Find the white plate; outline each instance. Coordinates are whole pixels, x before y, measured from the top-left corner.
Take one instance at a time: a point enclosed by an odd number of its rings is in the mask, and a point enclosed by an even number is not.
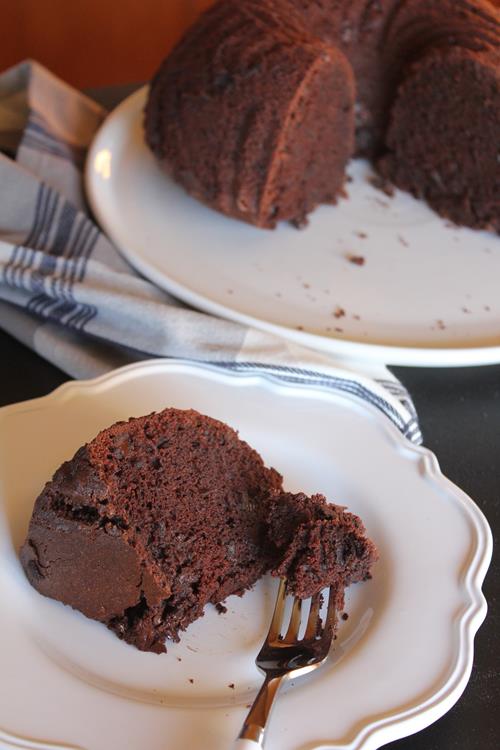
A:
[[[423,203],[400,191],[391,199],[370,184],[371,169],[364,161],[351,163],[352,182],[347,186],[350,197],[335,207],[322,207],[312,215],[309,228],[301,232],[284,223],[274,232],[260,230],[214,212],[195,201],[161,172],[143,141],[142,112],[145,96],[144,88],[122,103],[108,118],[97,135],[87,160],[86,185],[92,209],[103,228],[127,258],[146,277],[195,307],[284,336],[303,344],[347,358],[358,357],[393,364],[434,365],[467,365],[500,362],[500,299],[497,291],[500,274],[500,240],[496,235],[458,228],[443,221]],[[347,259],[351,255],[365,257],[365,266],[357,266]]]
[[[35,497],[57,466],[100,429],[116,420],[170,406],[194,408],[230,423],[282,473],[290,490],[321,491],[361,515],[381,554],[372,581],[352,587],[347,598],[348,621],[342,623],[333,656],[321,670],[281,695],[270,727],[269,746],[276,750],[327,748],[372,749],[427,726],[451,707],[466,686],[473,660],[473,637],[487,610],[480,588],[491,556],[491,534],[485,519],[473,502],[440,474],[435,457],[426,450],[412,446],[379,411],[350,395],[296,385],[284,385],[265,377],[221,372],[208,366],[150,360],[92,381],[68,384],[44,398],[3,408],[0,418],[0,747],[46,747],[43,742],[89,750],[229,750],[260,681],[253,661],[267,629],[276,582],[266,578],[242,598],[229,597],[227,614],[220,616],[213,609],[189,628],[182,640],[162,656],[142,653],[118,640],[105,627],[56,602],[40,596],[26,581],[16,554],[24,538]]]

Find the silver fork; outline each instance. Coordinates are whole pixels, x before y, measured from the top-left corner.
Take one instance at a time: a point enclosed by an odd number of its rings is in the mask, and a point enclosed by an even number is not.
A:
[[[335,600],[335,591],[330,588],[327,612],[323,621],[320,615],[321,605],[321,594],[316,594],[310,601],[310,608],[303,637],[299,641],[299,635],[304,618],[302,614],[306,600],[294,599],[288,627],[285,636],[280,636],[285,625],[286,579],[282,578],[280,584],[270,629],[265,641],[256,659],[257,666],[265,675],[265,680],[245,720],[234,750],[256,750],[263,747],[269,717],[279,689],[285,681],[302,676],[319,667],[326,659],[330,649],[336,617]]]

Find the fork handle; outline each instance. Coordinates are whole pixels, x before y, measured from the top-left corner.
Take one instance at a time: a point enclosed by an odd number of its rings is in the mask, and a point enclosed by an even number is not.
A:
[[[286,675],[274,676],[267,675],[251,708],[244,723],[236,744],[233,750],[256,750],[263,747],[267,724],[276,696],[285,676]]]

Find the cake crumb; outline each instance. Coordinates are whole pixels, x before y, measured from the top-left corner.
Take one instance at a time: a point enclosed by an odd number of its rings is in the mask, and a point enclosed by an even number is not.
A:
[[[341,616],[341,619],[345,621],[347,621],[349,617],[349,616],[347,612],[343,612]]]
[[[402,235],[398,235],[398,239],[399,243],[405,247],[409,247],[410,246],[408,242]]]
[[[346,314],[344,309],[342,307],[338,306],[337,306],[333,312],[332,315],[337,319],[341,319],[339,318],[345,317]]]
[[[304,289],[310,289],[310,284],[306,282],[305,281],[302,285]]]
[[[294,219],[293,218],[290,222],[294,227],[300,230],[306,228],[309,224],[309,220],[306,215],[305,217],[301,217]]]
[[[228,686],[229,688],[234,690],[235,688],[235,684],[233,683],[232,683],[228,684]]]
[[[216,609],[219,614],[226,614],[228,610],[227,611],[227,607],[223,604],[219,602],[215,606]]]
[[[488,305],[486,305],[485,304],[484,309],[486,312],[490,312],[491,311],[491,307]]]
[[[300,331],[303,331],[304,330],[303,326],[298,325],[297,327],[296,325],[296,329]]]
[[[366,239],[368,236],[366,232],[360,231],[356,231],[355,230],[354,235],[361,239]]]
[[[194,684],[194,680],[193,678],[189,678],[189,682],[192,684]]]
[[[462,307],[462,312],[466,314],[470,314],[471,312],[471,310],[470,309],[466,307]]]
[[[334,328],[335,332],[339,333],[343,333],[344,332],[343,328],[337,327]]]
[[[353,264],[358,266],[362,266],[365,264],[366,260],[364,256],[351,254],[346,256],[348,261]]]
[[[438,319],[440,320],[436,320],[436,325],[439,330],[445,330],[446,327],[443,321],[444,320]]]
[[[389,197],[394,197],[395,193],[394,186],[387,180],[379,175],[374,175],[370,180],[371,185],[377,189],[383,192]]]
[[[361,319],[360,315],[356,314],[353,314],[352,316],[354,320],[358,321],[362,320]]]
[[[177,661],[181,662],[182,660],[182,658],[178,656],[177,658],[176,656],[177,660]]]
[[[232,289],[227,289],[227,294],[231,295],[234,294],[234,290]]]

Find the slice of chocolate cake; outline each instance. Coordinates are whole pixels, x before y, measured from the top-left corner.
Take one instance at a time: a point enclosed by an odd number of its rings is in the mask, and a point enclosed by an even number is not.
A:
[[[26,540],[21,551],[21,561],[30,583],[41,593],[63,602],[104,623],[120,637],[143,651],[164,652],[166,639],[178,640],[178,633],[202,615],[206,603],[218,604],[231,594],[241,594],[270,569],[277,575],[288,575],[290,589],[303,597],[337,580],[340,587],[367,577],[376,554],[372,544],[364,538],[360,521],[320,499],[283,493],[281,476],[273,469],[266,468],[260,456],[227,425],[193,411],[169,410],[114,425],[79,450],[71,461],[62,464],[36,501]]]
[[[27,540],[20,557],[30,580],[40,592],[74,606],[88,616],[103,621],[121,637],[143,650],[163,651],[165,637],[177,638],[177,631],[202,614],[206,602],[218,602],[231,593],[244,590],[260,577],[268,565],[262,556],[260,543],[267,495],[281,487],[281,477],[273,470],[265,467],[260,457],[227,426],[191,411],[168,410],[161,413],[115,425],[101,433],[58,470],[36,502]]]
[[[340,51],[326,45],[308,33],[300,18],[284,0],[222,0],[203,15],[164,62],[151,84],[145,115],[146,141],[163,168],[193,196],[217,210],[261,227],[272,228],[282,219],[301,225],[312,210],[321,203],[335,203],[344,183],[346,164],[353,150],[354,80],[348,61]]]

